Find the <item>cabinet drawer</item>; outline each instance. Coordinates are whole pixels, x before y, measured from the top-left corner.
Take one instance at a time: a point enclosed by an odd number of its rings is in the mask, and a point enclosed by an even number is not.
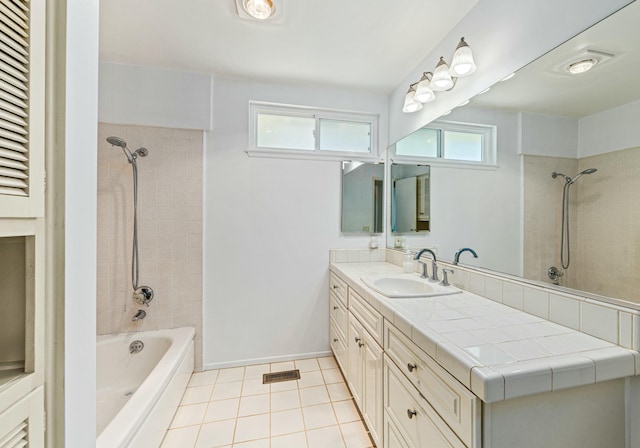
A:
[[[420,397],[413,387],[389,359],[385,356],[385,382],[384,395],[385,417],[391,420],[406,442],[410,447],[449,448],[464,448],[465,446],[424,399]],[[399,446],[403,446],[400,442]]]
[[[345,307],[348,307],[347,298],[347,284],[335,274],[332,272],[330,272],[330,291],[333,291]]]
[[[348,317],[348,313],[346,308],[332,291],[330,294],[330,317],[334,324],[336,325],[337,329],[341,334],[343,340],[346,340],[347,335]]]
[[[408,379],[412,383],[444,420],[468,446],[474,446],[479,443],[480,403],[478,398],[441,367],[408,338],[391,324],[385,323],[385,341],[384,346],[386,353]]]
[[[345,339],[341,337],[339,332],[333,322],[330,322],[330,346],[338,364],[344,376],[346,376],[347,368],[347,347],[345,343]]]
[[[349,289],[349,309],[359,321],[381,346],[383,345],[383,319],[382,315],[367,303],[361,296],[351,289]]]

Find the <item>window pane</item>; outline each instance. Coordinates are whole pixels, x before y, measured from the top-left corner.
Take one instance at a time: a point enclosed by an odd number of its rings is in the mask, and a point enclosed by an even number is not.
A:
[[[482,161],[482,134],[449,131],[445,131],[444,136],[444,158],[454,160],[477,161]]]
[[[279,115],[257,114],[257,146],[265,148],[276,148],[306,150],[315,150],[315,145],[314,136],[315,118],[297,117]]]
[[[399,155],[428,157],[438,157],[439,153],[438,148],[439,130],[435,129],[422,128],[405,137],[396,143],[396,154]]]
[[[371,127],[370,123],[363,123],[321,119],[320,122],[320,150],[333,151],[343,151],[369,153],[371,144],[371,136],[370,138]]]

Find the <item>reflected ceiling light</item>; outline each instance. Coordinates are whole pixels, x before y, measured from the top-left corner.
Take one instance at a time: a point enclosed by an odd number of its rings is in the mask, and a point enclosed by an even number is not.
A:
[[[416,86],[415,99],[421,103],[425,103],[430,102],[436,99],[435,93],[433,91],[430,87],[430,85],[432,78],[432,72],[424,72],[422,77]]]
[[[457,106],[458,107],[462,107],[470,103],[470,100],[468,99],[466,100]]]
[[[471,49],[462,37],[454,53],[451,64],[450,71],[451,76],[462,77],[473,74],[476,70],[476,66]]]
[[[589,58],[572,63],[567,66],[567,71],[572,74],[580,74],[588,71],[594,67],[598,62],[598,61],[592,58]]]
[[[271,0],[243,0],[243,7],[246,12],[252,17],[259,20],[266,20],[274,14],[275,10],[275,6]]]
[[[411,85],[405,97],[403,108],[403,112],[410,113],[421,109],[423,104],[436,100],[436,96],[435,92],[451,90],[456,85],[457,78],[467,76],[473,74],[477,68],[470,47],[462,37],[453,55],[451,67],[448,66],[443,56],[441,57],[433,72],[423,72],[421,79],[417,82]]]
[[[515,75],[516,73],[514,72],[500,80],[500,82],[502,82],[512,79]]]
[[[431,89],[435,91],[445,91],[450,89],[454,86],[454,82],[449,72],[449,67],[442,56],[440,59],[433,73],[433,77],[431,81]]]
[[[480,95],[481,95],[486,93],[490,91],[491,88],[489,87],[487,88],[482,91],[477,94]]]
[[[402,110],[406,113],[413,113],[423,108],[422,103],[416,100],[415,96],[416,92],[415,88],[418,83],[410,84],[410,87],[405,96],[404,105]]]

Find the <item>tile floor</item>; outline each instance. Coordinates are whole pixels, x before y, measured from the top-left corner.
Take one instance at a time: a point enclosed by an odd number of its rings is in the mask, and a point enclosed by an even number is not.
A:
[[[373,446],[333,356],[293,361],[207,371],[193,374],[180,406],[165,437],[162,448],[341,448],[369,448]],[[263,373],[283,371],[299,368],[302,379],[263,385],[262,380]]]

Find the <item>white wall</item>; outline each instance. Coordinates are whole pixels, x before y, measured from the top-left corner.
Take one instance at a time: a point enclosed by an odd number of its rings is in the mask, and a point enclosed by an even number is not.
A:
[[[251,158],[245,152],[248,140],[248,100],[255,100],[380,113],[380,147],[387,147],[387,100],[385,96],[292,85],[270,84],[239,80],[218,79],[215,83],[213,106],[213,131],[207,134],[205,172],[205,351],[204,355],[205,367],[241,364],[269,359],[289,358],[328,352],[328,268],[330,248],[367,247],[369,236],[340,236],[340,162]]]
[[[578,157],[582,158],[623,149],[640,146],[640,134],[637,129],[640,118],[640,101],[635,101],[630,103],[579,119],[579,148]]]
[[[96,410],[96,366],[95,362],[96,344],[96,325],[95,320],[96,298],[96,178],[97,156],[96,152],[98,95],[98,28],[99,0],[66,0],[66,47],[64,115],[60,117],[64,122],[65,180],[65,231],[65,246],[64,353],[65,447],[70,448],[95,446]]]
[[[482,0],[476,5],[423,61],[391,92],[389,104],[390,142],[394,142],[440,116],[501,79],[625,5],[631,0],[612,0],[604,2],[599,0],[523,0],[515,1],[493,0]],[[438,93],[438,99],[416,113],[406,114],[401,111],[408,85],[420,79],[422,72],[432,70],[442,54],[449,61],[461,36],[464,36],[474,53],[478,68],[475,74],[467,78],[460,78],[453,91]]]
[[[578,150],[578,119],[564,117],[521,112],[520,116],[521,142],[520,153],[530,155],[572,158],[577,158]]]
[[[212,79],[209,74],[163,69],[101,61],[100,65],[99,88],[100,104],[99,121],[105,123],[146,125],[160,127],[184,129],[211,129],[211,110],[210,106]]]

